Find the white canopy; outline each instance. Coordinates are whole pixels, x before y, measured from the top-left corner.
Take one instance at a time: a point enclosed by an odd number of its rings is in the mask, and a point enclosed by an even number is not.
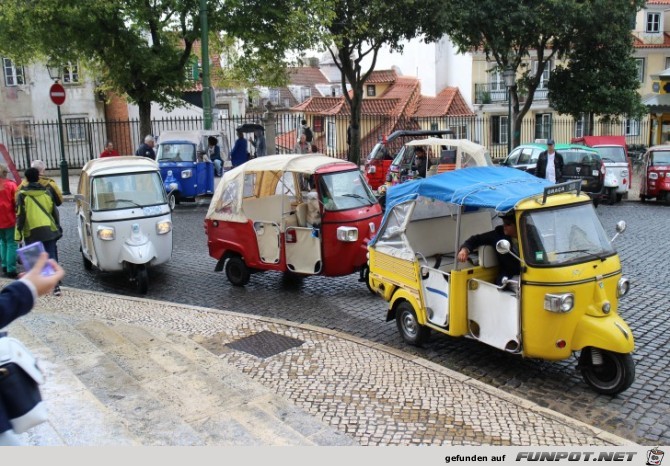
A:
[[[260,157],[249,161],[224,173],[216,189],[211,201],[206,218],[210,219],[240,222],[246,222],[247,218],[242,210],[242,198],[247,197],[268,197],[277,194],[277,185],[284,180],[285,173],[296,173],[308,176],[314,174],[317,170],[336,165],[344,170],[358,168],[354,163],[319,154],[292,154],[290,155],[275,155]]]
[[[493,165],[489,155],[485,147],[466,139],[449,139],[430,137],[423,139],[416,139],[404,144],[407,146],[430,146],[437,147],[444,146],[456,148],[457,153],[456,158],[456,168],[461,168],[465,166],[489,166]],[[433,150],[433,154],[439,156],[440,150]]]

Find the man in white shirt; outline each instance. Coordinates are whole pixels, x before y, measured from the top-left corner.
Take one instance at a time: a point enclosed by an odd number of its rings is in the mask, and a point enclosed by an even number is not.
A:
[[[562,181],[562,175],[564,162],[562,156],[555,151],[555,142],[552,138],[547,141],[547,150],[543,151],[539,156],[535,170],[535,176],[546,179],[554,183],[558,183]]]

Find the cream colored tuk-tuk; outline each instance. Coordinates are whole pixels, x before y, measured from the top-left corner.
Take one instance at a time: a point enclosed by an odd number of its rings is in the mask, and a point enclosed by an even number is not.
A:
[[[76,200],[77,225],[84,268],[89,270],[94,267],[105,272],[126,271],[136,286],[139,293],[144,294],[148,291],[148,268],[170,261],[172,254],[172,226],[171,213],[157,163],[145,157],[121,156],[91,160],[82,168]]]

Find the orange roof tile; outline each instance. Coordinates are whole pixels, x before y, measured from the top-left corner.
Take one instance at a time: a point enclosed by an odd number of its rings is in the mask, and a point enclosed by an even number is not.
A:
[[[295,147],[297,139],[297,130],[295,129],[287,132],[278,134],[275,138],[275,144],[277,148],[281,148],[293,150]]]
[[[379,83],[389,83],[393,82],[398,78],[397,74],[395,70],[373,70],[370,75],[366,81],[366,83],[372,84]]]
[[[341,107],[344,100],[342,97],[312,97],[291,108],[291,110],[309,113],[322,113],[327,112],[335,108]]]
[[[663,48],[670,47],[670,35],[667,33],[663,33],[663,42],[659,43],[647,43],[643,41],[637,37],[634,37],[634,48]]]
[[[649,0],[645,3],[648,5],[670,5],[670,0]]]
[[[451,116],[474,116],[474,114],[465,101],[457,87],[447,87],[435,97],[428,97],[422,96],[417,110],[413,116],[420,117]]]

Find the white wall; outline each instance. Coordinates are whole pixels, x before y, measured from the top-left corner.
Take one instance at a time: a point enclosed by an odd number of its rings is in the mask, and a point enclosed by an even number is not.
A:
[[[455,45],[446,37],[441,43],[440,55],[443,61],[440,68],[441,75],[445,83],[442,87],[450,86],[454,86],[459,88],[463,97],[471,108],[473,108],[472,95],[473,97],[473,58],[471,53],[459,54]]]

